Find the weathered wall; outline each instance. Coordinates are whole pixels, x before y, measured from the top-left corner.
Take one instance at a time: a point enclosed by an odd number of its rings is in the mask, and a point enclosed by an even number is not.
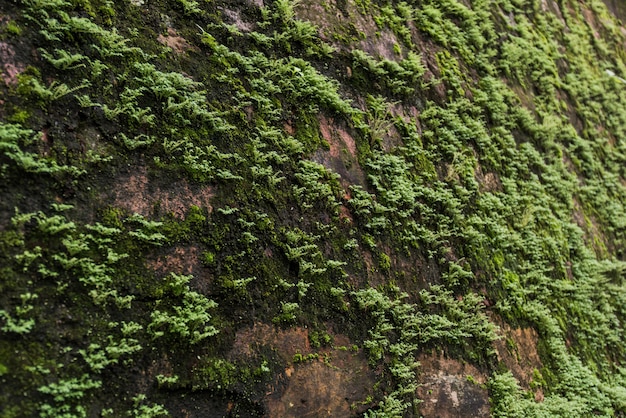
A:
[[[624,346],[626,210],[625,11],[620,2],[481,0],[467,1],[159,0],[26,0],[0,3],[0,388],[0,416],[82,417],[363,416],[617,416],[625,414]]]

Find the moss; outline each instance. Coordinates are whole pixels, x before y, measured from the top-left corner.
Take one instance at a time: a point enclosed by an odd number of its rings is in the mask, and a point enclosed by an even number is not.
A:
[[[5,32],[10,35],[16,36],[20,36],[22,33],[22,29],[20,25],[16,22],[13,20],[11,20],[6,23],[6,25],[1,29]]]
[[[327,347],[332,345],[333,340],[332,336],[325,331],[322,329],[318,331],[313,331],[309,332],[308,336],[309,338],[309,342],[313,348]]]
[[[81,407],[135,414],[172,406],[180,393],[199,391],[235,402],[241,415],[260,414],[267,383],[282,378],[285,367],[267,347],[256,347],[250,360],[229,358],[235,334],[255,323],[308,327],[311,346],[331,344],[328,326],[365,348],[375,369],[382,371],[375,412],[397,416],[411,410],[418,356],[434,346],[477,365],[490,374],[493,411],[522,416],[545,415],[547,406],[532,405],[493,355],[493,330],[485,318],[482,300],[489,300],[488,310],[513,325],[531,326],[539,331],[541,359],[546,368],[531,383],[543,389],[550,416],[572,410],[579,415],[621,413],[623,383],[615,368],[624,361],[620,324],[624,321],[621,253],[624,242],[623,140],[626,121],[620,114],[626,70],[617,25],[598,2],[561,8],[563,23],[553,11],[519,7],[516,2],[477,2],[470,8],[456,1],[425,2],[418,8],[404,2],[324,4],[324,11],[349,16],[355,5],[362,17],[331,25],[336,51],[324,44],[313,24],[299,19],[304,9],[288,1],[242,8],[221,2],[144,2],[144,6],[92,0],[3,6],[19,11],[17,28],[2,27],[6,38],[28,52],[37,44],[42,59],[21,73],[0,111],[12,125],[0,136],[0,174],[8,200],[0,206],[0,217],[7,226],[16,205],[26,217],[14,216],[17,226],[1,231],[2,311],[35,319],[34,329],[19,336],[29,357],[0,356],[0,379],[14,379],[9,400],[30,415],[61,406],[51,401],[57,383],[84,388],[81,399],[68,400],[68,408],[78,413]],[[115,186],[107,179],[129,164],[149,165],[151,178],[180,178],[211,187],[210,211],[189,205],[182,220],[156,206],[148,218],[108,205]],[[146,268],[183,245],[199,245],[203,263],[192,267],[201,274],[184,284],[179,265],[158,274]],[[121,399],[110,395],[147,384],[127,366],[147,371],[166,362],[180,379],[171,385],[149,384],[148,397]],[[337,130],[347,148],[339,151],[323,139],[320,115],[348,125],[358,157],[346,174],[337,159],[352,162],[350,140]],[[398,43],[391,47],[398,61],[369,56],[391,29]],[[189,46],[184,52],[165,48],[157,37],[182,35]],[[598,18],[598,37],[580,10],[588,6]],[[362,19],[378,24],[380,38],[360,27]],[[585,209],[575,224],[573,197]],[[28,309],[20,295],[38,294]],[[2,333],[0,347],[7,346],[13,334]],[[73,203],[70,212],[49,204]],[[33,131],[14,135],[17,124]],[[99,401],[90,394],[101,381]],[[34,368],[32,373],[19,373],[25,363]],[[344,66],[352,67],[352,77],[346,80]],[[199,312],[210,305],[210,319]]]
[[[22,124],[26,124],[29,120],[31,116],[30,112],[28,110],[22,109],[14,109],[13,113],[9,116],[8,115],[7,121],[14,123]]]

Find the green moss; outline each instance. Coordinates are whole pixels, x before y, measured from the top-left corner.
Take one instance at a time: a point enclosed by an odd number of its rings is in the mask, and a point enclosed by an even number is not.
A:
[[[11,20],[6,23],[6,25],[1,29],[8,34],[16,36],[20,36],[22,33],[22,29],[20,25],[16,22],[13,20]]]
[[[31,116],[30,112],[26,110],[24,110],[14,109],[14,113],[7,118],[7,121],[14,123],[21,124],[26,124],[29,120]]]

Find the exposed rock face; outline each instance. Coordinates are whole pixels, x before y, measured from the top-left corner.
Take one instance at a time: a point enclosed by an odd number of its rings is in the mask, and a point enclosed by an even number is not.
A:
[[[333,335],[334,348],[325,348],[315,349],[310,346],[308,334],[308,330],[300,328],[281,330],[269,325],[255,324],[253,328],[240,331],[236,336],[230,357],[234,359],[243,359],[254,355],[259,348],[264,347],[275,351],[285,364],[285,368],[279,380],[271,383],[267,389],[264,402],[267,409],[267,415],[271,417],[324,417],[349,416],[365,409],[370,404],[367,400],[372,394],[372,389],[375,383],[375,376],[369,368],[365,357],[360,350],[354,351],[349,339],[341,335]]]
[[[162,44],[172,49],[174,53],[178,54],[182,54],[186,52],[192,48],[188,41],[177,33],[175,29],[170,27],[167,31],[166,35],[161,34],[157,37],[157,41]]]
[[[420,386],[416,395],[423,401],[420,405],[420,414],[425,417],[441,418],[474,417],[489,417],[490,413],[488,393],[484,387],[487,377],[472,365],[451,359],[447,359],[437,354],[419,357],[421,366],[420,377]]]
[[[2,64],[0,75],[4,81],[9,86],[15,86],[17,83],[17,76],[24,71],[25,67],[20,61],[16,60],[15,51],[11,45],[5,42],[0,41],[0,61]]]
[[[324,364],[321,360],[289,368],[285,371],[286,381],[286,389],[278,399],[270,395],[267,405],[268,417],[327,417],[348,416],[364,408],[361,402],[365,400],[372,387],[374,380],[367,370],[366,364],[358,364],[354,362],[344,362],[344,367],[338,368],[334,365],[334,361],[330,364]]]
[[[512,328],[507,324],[502,322],[500,326],[504,337],[495,342],[495,345],[499,359],[503,362],[518,380],[523,387],[528,389],[539,370],[543,367],[538,351],[538,336],[536,331],[531,328]]]
[[[623,2],[622,2],[618,0],[603,0],[604,2],[614,15],[618,17],[622,22],[626,22],[626,7]]]
[[[320,119],[320,132],[323,138],[329,145],[330,150],[319,150],[314,156],[314,160],[340,175],[345,188],[352,184],[362,185],[366,185],[365,175],[358,162],[358,157],[354,138],[347,132],[345,128],[340,127],[331,119],[321,116]]]
[[[113,191],[114,195],[112,201],[115,206],[126,210],[131,213],[137,213],[143,216],[151,216],[156,210],[163,214],[169,214],[182,220],[191,206],[212,210],[211,199],[214,194],[213,188],[209,186],[202,186],[192,185],[185,179],[173,180],[169,179],[165,180],[149,177],[146,167],[135,167],[113,180],[115,184]],[[108,195],[103,199],[111,199]]]

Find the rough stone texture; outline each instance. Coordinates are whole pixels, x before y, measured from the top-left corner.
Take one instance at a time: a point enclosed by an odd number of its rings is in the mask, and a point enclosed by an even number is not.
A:
[[[172,248],[166,249],[158,254],[148,258],[146,261],[146,266],[155,273],[158,278],[165,277],[172,273],[187,275],[192,275],[193,277],[189,283],[194,290],[202,292],[208,292],[214,276],[204,267],[201,260],[202,254],[202,248],[198,245],[181,245]]]
[[[228,21],[233,24],[240,30],[244,32],[249,32],[253,30],[255,25],[249,22],[247,22],[242,18],[241,14],[238,10],[234,9],[226,9],[226,8],[222,10],[223,15],[227,18]],[[262,7],[262,3],[261,5],[258,7]]]
[[[493,172],[484,172],[482,166],[478,165],[475,171],[475,176],[477,181],[479,182],[480,188],[482,192],[497,192],[502,190],[502,184],[497,174]]]
[[[162,44],[171,48],[173,52],[177,54],[181,54],[189,50],[194,49],[198,49],[189,44],[189,43],[186,39],[178,34],[175,29],[170,27],[168,30],[167,35],[162,34],[157,37],[157,41]]]
[[[578,199],[574,198],[572,215],[574,221],[581,229],[584,233],[583,237],[588,246],[594,250],[599,257],[606,257],[611,247],[610,241],[603,232],[598,221],[591,215],[587,214]]]
[[[259,8],[261,8],[265,6],[264,4],[264,0],[246,0],[251,6],[255,6]]]
[[[402,42],[389,28],[380,29],[370,14],[359,6],[355,1],[349,0],[337,3],[337,7],[328,7],[317,0],[303,0],[296,9],[296,13],[299,18],[312,22],[319,28],[320,37],[327,42],[331,43],[335,48],[346,50],[348,46],[362,50],[376,59],[386,59],[399,62],[403,57]],[[337,34],[341,34],[345,39],[339,42],[336,38]],[[352,70],[348,69],[348,74]],[[350,22],[349,26],[346,22]]]
[[[318,150],[314,155],[312,159],[339,174],[346,189],[349,184],[356,184],[365,185],[365,174],[358,163],[356,145],[355,141],[345,127],[340,126],[331,118],[320,116],[320,131],[323,138],[329,145],[330,150]]]
[[[494,343],[499,360],[503,362],[516,378],[519,382],[521,387],[526,390],[530,389],[535,373],[540,370],[543,366],[537,349],[539,337],[537,331],[532,328],[513,328],[497,317],[492,319],[500,327],[503,338],[496,341]],[[543,400],[543,391],[539,387],[535,392],[535,398],[538,402]]]
[[[307,354],[311,352],[311,348],[308,341],[308,330],[300,327],[283,330],[267,324],[259,323],[255,323],[253,327],[241,330],[236,335],[230,355],[233,357],[252,356],[256,345],[268,345],[276,349],[280,356],[286,361],[291,361],[296,353]]]
[[[190,206],[194,205],[212,211],[210,202],[214,192],[210,186],[201,186],[191,185],[186,179],[171,179],[166,187],[162,187],[156,180],[149,178],[146,167],[139,167],[121,175],[114,182],[118,185],[114,189],[114,195],[113,206],[125,209],[132,213],[137,213],[144,216],[151,216],[157,205],[162,213],[166,214],[170,213],[177,218],[182,219]]]
[[[178,274],[192,274],[197,271],[200,263],[199,258],[199,251],[198,247],[192,246],[186,246],[184,247],[175,247],[153,260],[148,260],[148,266],[159,275],[165,275],[171,272],[175,272]]]
[[[279,397],[271,397],[267,403],[268,417],[343,417],[352,415],[350,404],[362,401],[367,395],[372,383],[366,374],[366,370],[347,368],[337,368],[332,364],[325,364],[319,361],[297,365],[286,370],[287,384],[285,392]]]
[[[626,22],[626,4],[621,0],[603,0],[606,5],[613,14],[619,19],[623,22]]]
[[[234,359],[240,359],[252,356],[259,347],[268,346],[280,356],[287,366],[279,382],[275,382],[268,388],[265,405],[268,417],[343,417],[364,411],[369,405],[362,402],[371,395],[375,380],[374,373],[369,369],[366,358],[361,350],[355,352],[346,348],[353,345],[348,338],[342,335],[333,335],[334,344],[333,348],[312,349],[309,343],[307,329],[299,327],[283,330],[270,325],[258,323],[252,327],[237,333],[230,355]],[[293,359],[296,354],[307,355],[314,354],[311,360],[294,364]]]
[[[420,415],[429,418],[481,417],[489,417],[489,403],[487,390],[482,386],[486,381],[486,376],[473,366],[454,359],[449,359],[435,353],[419,357],[421,367],[421,376],[420,381],[421,385],[418,389],[417,396],[423,401],[420,405]]]
[[[15,86],[17,83],[17,76],[24,71],[25,67],[23,64],[16,60],[16,52],[11,44],[4,42],[0,42],[0,76],[4,81],[5,84],[9,86]]]

